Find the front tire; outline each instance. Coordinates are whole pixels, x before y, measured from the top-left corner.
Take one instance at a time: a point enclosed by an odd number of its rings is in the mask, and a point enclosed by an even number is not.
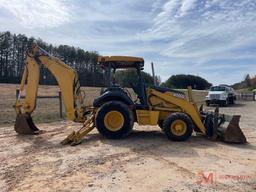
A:
[[[95,123],[98,130],[104,137],[111,139],[119,139],[128,136],[132,130],[134,122],[133,115],[131,111],[126,104],[123,103],[118,101],[111,101],[106,103],[97,111],[97,112],[95,120]]]
[[[188,140],[191,136],[193,131],[193,123],[190,117],[186,114],[177,112],[172,114],[164,121],[163,126],[163,130],[166,135],[168,138],[169,139],[173,141],[184,141]]]

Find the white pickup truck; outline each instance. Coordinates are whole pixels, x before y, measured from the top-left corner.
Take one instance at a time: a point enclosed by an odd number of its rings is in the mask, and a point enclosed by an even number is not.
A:
[[[228,106],[230,104],[234,104],[234,103],[236,99],[236,95],[234,89],[226,85],[221,85],[217,86],[212,86],[210,89],[208,94],[205,99],[206,105],[209,106],[211,104],[218,104],[222,106]]]

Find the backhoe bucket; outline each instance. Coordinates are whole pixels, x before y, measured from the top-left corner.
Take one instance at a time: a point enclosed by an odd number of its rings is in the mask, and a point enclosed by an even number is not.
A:
[[[217,134],[220,138],[222,141],[230,143],[246,143],[246,138],[241,129],[239,125],[240,117],[241,117],[240,115],[236,115],[232,116],[223,115],[224,121],[223,123],[219,124],[218,128],[217,129]]]
[[[17,114],[16,120],[15,122],[14,129],[17,133],[21,134],[25,134],[30,135],[39,134],[40,132],[41,131],[37,128],[33,122],[33,121],[30,115],[28,114]]]

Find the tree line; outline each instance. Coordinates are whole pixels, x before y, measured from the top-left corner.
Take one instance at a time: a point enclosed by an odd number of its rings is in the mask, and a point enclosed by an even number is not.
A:
[[[23,72],[26,55],[27,50],[31,47],[32,43],[36,41],[38,45],[54,56],[59,58],[68,65],[77,71],[81,86],[107,86],[106,78],[102,69],[97,63],[97,60],[99,53],[95,51],[86,51],[80,48],[67,45],[62,45],[56,46],[47,43],[40,39],[37,39],[20,34],[12,34],[8,32],[0,32],[0,83],[20,83],[21,77]],[[180,74],[182,75],[173,75],[166,81],[161,84],[163,86],[180,89],[187,88],[188,85],[195,89],[207,89],[211,84],[206,80],[198,76],[186,75]],[[117,71],[116,76],[117,83],[125,87],[130,87],[130,82],[136,82],[138,77],[134,70],[120,70],[122,71]],[[41,67],[40,74],[40,84],[49,85],[56,85],[57,83],[55,79],[47,68]],[[154,83],[153,77],[149,73],[141,72],[146,84],[151,85]],[[160,77],[156,76],[158,84],[160,84]]]
[[[59,58],[74,69],[76,70],[79,76],[81,85],[86,86],[104,86],[105,83],[103,73],[101,69],[97,64],[98,53],[93,51],[86,51],[80,48],[76,48],[72,46],[65,45],[53,46],[52,44],[48,44],[40,39],[37,39],[20,34],[16,35],[9,32],[0,32],[0,83],[19,83],[23,72],[26,53],[28,49],[35,40],[38,45],[47,51],[51,54]],[[57,84],[55,79],[50,72],[46,69],[42,67],[40,71],[40,84],[53,85]]]
[[[179,74],[177,75],[173,75],[167,80],[163,83],[162,82],[162,86],[164,86],[172,88],[181,89],[185,89],[189,86],[193,87],[191,88],[193,89],[202,90],[210,88],[211,85],[212,87],[212,84],[208,82],[208,81],[201,77],[193,75]]]
[[[126,70],[121,70],[117,71],[115,75],[115,79],[117,83],[124,87],[131,87],[131,83],[137,84],[135,83],[138,82],[138,77],[137,73],[135,69],[128,69]],[[141,74],[145,84],[149,85],[153,85],[154,84],[154,80],[152,76],[148,73],[142,71]],[[159,81],[159,77],[157,77],[157,81]]]

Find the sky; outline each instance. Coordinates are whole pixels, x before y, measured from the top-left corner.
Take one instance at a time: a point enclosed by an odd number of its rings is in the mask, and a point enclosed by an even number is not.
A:
[[[256,75],[256,0],[250,0],[0,0],[0,31],[9,31],[16,34],[20,33],[42,39],[48,43],[56,45],[64,44],[71,45],[90,51],[97,51],[102,55],[123,55],[143,57],[145,61],[145,71],[151,73],[150,62],[154,63],[156,74],[160,76],[162,81],[167,80],[173,74],[188,74],[199,75],[214,84],[232,84],[240,81],[244,78],[245,74]]]

